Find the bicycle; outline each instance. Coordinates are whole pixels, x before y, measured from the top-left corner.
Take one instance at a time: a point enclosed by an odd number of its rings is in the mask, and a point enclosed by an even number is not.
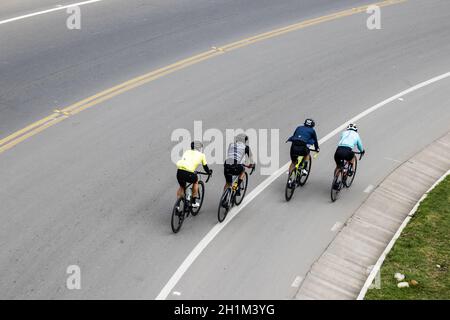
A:
[[[339,195],[342,189],[347,188],[347,189],[351,187],[354,181],[357,171],[358,163],[358,159],[356,155],[360,155],[359,160],[361,160],[364,155],[360,152],[355,152],[355,165],[354,168],[352,163],[348,161],[345,161],[344,166],[339,168],[333,179],[333,182],[331,188],[331,199],[334,203],[339,197]],[[349,171],[352,171],[353,173],[351,177],[347,176]]]
[[[238,176],[233,176],[232,184],[225,189],[221,197],[218,209],[218,221],[222,223],[225,219],[229,211],[234,205],[239,206],[242,202],[245,196],[247,190],[248,184],[248,173],[245,171],[244,179],[242,181],[239,187],[240,191],[240,196],[237,195],[238,185]],[[252,168],[250,175],[254,172],[255,168],[254,166],[250,166],[244,165],[245,168]]]
[[[289,175],[288,178],[285,189],[285,195],[286,201],[290,201],[293,195],[296,188],[300,186],[304,186],[308,179],[311,171],[312,163],[312,159],[309,161],[304,161],[304,156],[299,156],[297,159],[297,163],[294,169]],[[316,153],[313,158],[317,158],[318,154],[317,150],[309,149],[313,152],[317,152]],[[306,170],[307,174],[304,174],[304,170]]]
[[[178,233],[184,221],[189,215],[196,216],[199,212],[202,206],[204,198],[205,190],[205,185],[209,180],[211,176],[210,174],[196,171],[195,174],[199,175],[199,179],[198,186],[199,186],[198,193],[198,198],[200,203],[197,208],[193,208],[192,204],[192,190],[193,182],[187,185],[184,191],[184,196],[177,199],[173,208],[171,220],[171,225],[173,233]],[[207,175],[208,177],[205,183],[201,180],[201,175]]]

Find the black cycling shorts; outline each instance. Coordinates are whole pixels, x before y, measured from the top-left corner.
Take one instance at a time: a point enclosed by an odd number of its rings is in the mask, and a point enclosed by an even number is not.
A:
[[[182,188],[186,188],[186,184],[188,183],[190,184],[194,183],[198,181],[198,177],[197,174],[187,171],[179,169],[177,171],[177,180],[179,184]]]
[[[224,164],[224,174],[226,182],[230,184],[232,183],[232,177],[235,176],[239,176],[243,171],[244,173],[245,167],[241,164]]]
[[[291,162],[297,163],[299,155],[305,157],[310,154],[310,150],[306,144],[300,143],[292,143],[290,151]]]
[[[337,166],[339,167],[343,167],[345,163],[345,161],[352,161],[355,156],[355,154],[351,148],[349,147],[345,147],[341,146],[339,147],[338,147],[335,153],[334,158]]]

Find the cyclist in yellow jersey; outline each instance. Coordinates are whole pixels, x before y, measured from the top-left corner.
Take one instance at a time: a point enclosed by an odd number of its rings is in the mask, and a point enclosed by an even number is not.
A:
[[[193,208],[200,206],[197,201],[198,189],[198,177],[195,172],[197,168],[201,163],[206,173],[212,175],[212,170],[209,169],[206,160],[205,154],[202,153],[203,145],[202,143],[194,140],[191,144],[191,150],[186,150],[181,159],[177,163],[177,179],[180,186],[177,192],[177,198],[183,197],[187,182],[193,184]]]

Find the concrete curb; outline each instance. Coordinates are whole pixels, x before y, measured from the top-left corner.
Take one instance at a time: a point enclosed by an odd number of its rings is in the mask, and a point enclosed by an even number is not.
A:
[[[404,229],[408,224],[412,217],[414,216],[422,202],[427,198],[429,193],[434,189],[450,174],[450,169],[437,181],[435,183],[422,197],[417,203],[412,210],[408,215],[382,254],[373,268],[362,289],[360,293],[357,298],[357,300],[363,300],[369,288],[373,282],[378,272],[379,272],[384,261],[387,256],[400,236]]]
[[[351,300],[363,297],[373,280],[387,253],[391,248],[409,219],[408,218],[417,208],[419,204],[432,187],[450,171],[450,131],[445,136],[437,140],[411,159],[405,162],[385,179],[347,222],[318,260],[314,264],[306,276],[294,299],[343,300]]]

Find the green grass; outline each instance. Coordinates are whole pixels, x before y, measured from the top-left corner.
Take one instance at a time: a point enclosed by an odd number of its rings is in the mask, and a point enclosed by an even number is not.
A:
[[[381,271],[381,289],[370,289],[366,296],[365,300],[417,300],[430,299],[435,300],[450,299],[450,218],[450,177],[447,177],[442,183],[437,186],[421,204],[418,210],[402,233],[384,262]],[[406,277],[405,281],[417,280],[418,285],[407,288],[397,288],[398,281],[393,277],[396,272],[403,273]]]

